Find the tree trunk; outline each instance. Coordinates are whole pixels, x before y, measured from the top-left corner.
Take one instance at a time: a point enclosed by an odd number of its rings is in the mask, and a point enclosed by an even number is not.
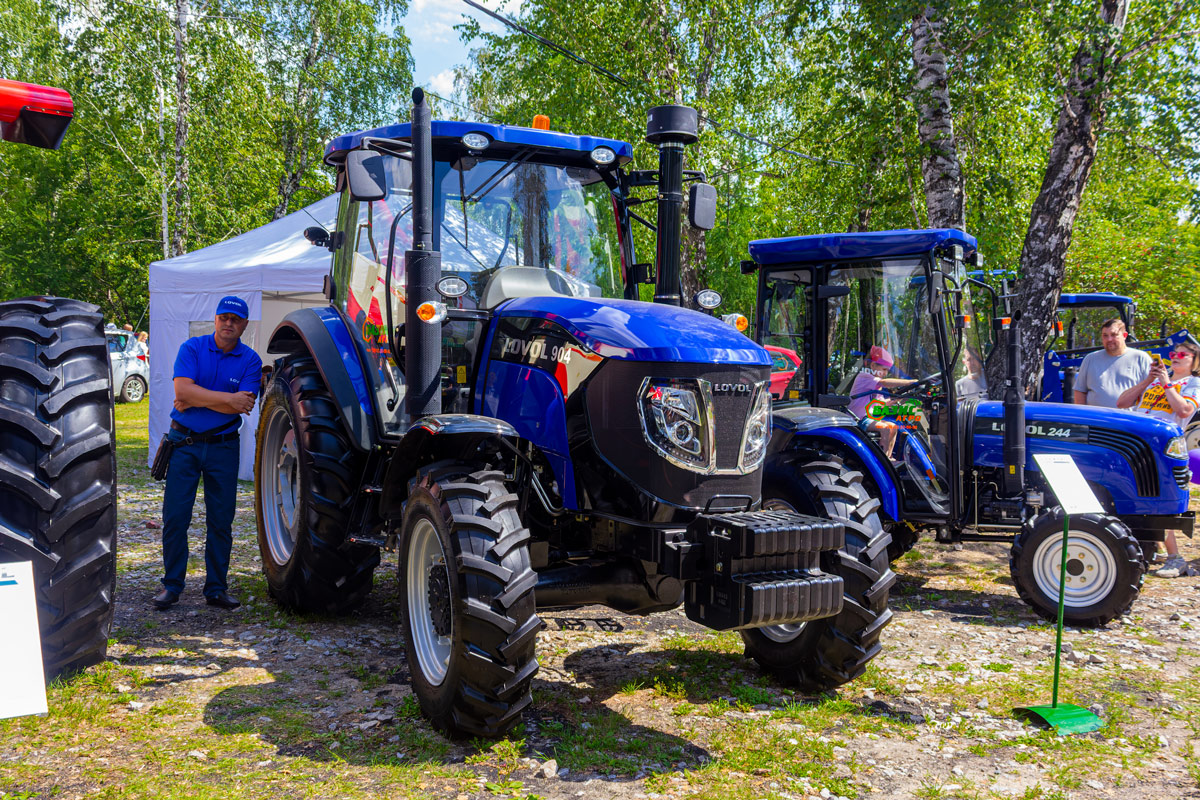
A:
[[[1020,258],[1020,275],[1014,307],[1023,314],[1017,327],[1023,351],[1022,381],[1027,388],[1040,381],[1044,343],[1053,322],[1065,274],[1065,260],[1071,242],[1075,220],[1098,150],[1098,132],[1105,114],[1104,102],[1111,93],[1112,71],[1124,31],[1129,0],[1101,0],[1095,26],[1086,33],[1073,58],[1041,189],[1032,207],[1030,221]],[[995,398],[1003,391],[1003,359],[990,359],[987,381]]]
[[[944,50],[940,37],[942,25],[933,7],[925,6],[915,15],[912,22],[912,49],[915,71],[914,102],[918,116],[918,132],[922,147],[921,167],[930,227],[965,229],[964,183],[958,156],[948,87],[947,68]]]
[[[189,110],[187,50],[188,42],[187,26],[189,21],[189,0],[176,0],[175,42],[177,97],[175,143],[175,191],[174,195],[175,215],[175,224],[171,242],[171,257],[185,253],[190,216],[189,169],[187,152],[188,122]]]

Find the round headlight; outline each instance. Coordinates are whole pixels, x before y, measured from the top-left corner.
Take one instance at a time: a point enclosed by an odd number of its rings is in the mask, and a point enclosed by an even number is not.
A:
[[[460,297],[467,292],[468,286],[465,280],[456,276],[449,276],[441,279],[436,285],[437,291],[443,296],[449,298],[455,298]]]
[[[593,162],[599,165],[607,165],[613,163],[616,158],[615,151],[608,147],[604,146],[600,146],[593,149],[590,155]]]
[[[709,310],[716,308],[721,304],[722,298],[718,291],[710,289],[705,289],[700,291],[694,296],[694,300],[697,306],[704,309]]]
[[[733,327],[740,332],[744,332],[748,329],[749,325],[748,319],[743,315],[739,313],[730,313],[722,316],[722,320]]]
[[[477,132],[471,132],[464,135],[461,140],[462,144],[469,149],[474,150],[485,150],[490,144],[490,138],[485,134]]]

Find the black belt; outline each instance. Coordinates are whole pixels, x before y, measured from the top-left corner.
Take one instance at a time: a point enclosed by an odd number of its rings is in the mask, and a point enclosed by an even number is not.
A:
[[[235,430],[229,433],[219,434],[199,434],[184,426],[173,419],[170,425],[171,429],[181,432],[187,437],[184,442],[185,446],[196,443],[219,443],[234,440],[239,437],[239,431]]]

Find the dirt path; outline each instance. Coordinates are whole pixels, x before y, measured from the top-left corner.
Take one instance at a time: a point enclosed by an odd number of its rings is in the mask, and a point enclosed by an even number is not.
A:
[[[1098,710],[1109,726],[1091,735],[1057,738],[1014,719],[1013,706],[1049,701],[1052,631],[1019,602],[1009,582],[1004,547],[951,548],[924,542],[896,566],[900,577],[883,651],[863,678],[822,699],[795,695],[770,682],[745,658],[737,635],[712,633],[690,623],[680,612],[633,619],[600,609],[545,615],[533,709],[517,737],[503,743],[451,743],[432,732],[415,710],[398,635],[394,557],[379,573],[367,609],[345,620],[303,618],[283,613],[268,599],[259,569],[251,494],[243,488],[235,530],[233,590],[246,604],[234,613],[208,608],[201,598],[203,513],[194,519],[190,584],[180,604],[165,613],[150,608],[160,569],[159,486],[122,486],[119,588],[111,662],[53,690],[49,718],[0,722],[0,788],[10,797],[263,797],[630,798],[653,797],[760,798],[830,797],[1018,798],[1199,797],[1200,578],[1149,579],[1132,615],[1099,631],[1068,631],[1063,698]],[[1200,546],[1185,540],[1184,554],[1200,566]]]

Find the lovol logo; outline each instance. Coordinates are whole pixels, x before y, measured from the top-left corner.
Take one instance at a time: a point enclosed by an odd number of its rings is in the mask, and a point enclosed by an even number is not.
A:
[[[713,394],[748,394],[752,392],[754,388],[753,384],[739,383],[715,383],[711,385]]]

